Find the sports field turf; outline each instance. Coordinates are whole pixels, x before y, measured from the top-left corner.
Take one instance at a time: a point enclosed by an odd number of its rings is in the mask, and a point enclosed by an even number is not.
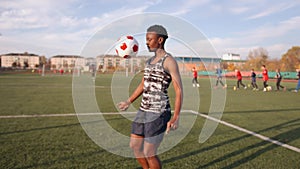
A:
[[[72,96],[72,76],[68,75],[60,76],[47,75],[43,77],[36,75],[8,75],[0,75],[0,117],[0,168],[125,168],[140,168],[135,159],[122,157],[108,152],[93,142],[82,128],[77,116],[64,116],[64,114],[75,114]],[[260,135],[296,148],[296,151],[281,146],[223,124],[219,124],[212,136],[204,143],[198,143],[199,135],[206,119],[204,117],[198,116],[191,130],[180,143],[170,150],[159,155],[165,168],[185,169],[194,168],[274,168],[291,169],[300,168],[300,155],[298,151],[300,147],[300,93],[289,92],[297,85],[293,82],[281,82],[287,87],[287,91],[273,92],[252,91],[251,89],[234,91],[235,79],[227,79],[226,103],[223,115],[221,120]],[[97,75],[95,92],[98,104],[102,112],[117,112],[111,97],[111,74],[104,75]],[[211,94],[209,78],[200,78],[200,88],[192,88],[191,77],[183,77],[184,85],[189,85],[192,90],[199,91],[200,105],[198,112],[207,114],[211,104]],[[106,121],[114,128],[124,135],[130,135],[130,121],[120,115],[105,115]],[[18,117],[18,115],[48,115],[50,114],[61,114],[61,117]],[[138,83],[140,75],[131,81],[131,92]],[[171,88],[170,95],[172,101],[174,94]],[[258,85],[262,87],[262,82],[258,79]],[[185,95],[185,99],[189,102],[189,95]],[[271,81],[268,83],[274,86],[275,82]],[[134,105],[138,107],[139,100]],[[243,83],[248,84],[247,78]]]

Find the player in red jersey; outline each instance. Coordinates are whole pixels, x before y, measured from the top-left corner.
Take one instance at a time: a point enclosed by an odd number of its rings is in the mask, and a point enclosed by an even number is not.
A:
[[[198,72],[195,67],[192,68],[193,76],[193,81],[192,79],[193,86],[194,88],[197,84],[197,87],[201,87],[200,86],[197,79],[198,77]]]
[[[267,91],[267,86],[268,86],[267,82],[269,78],[268,75],[268,70],[267,70],[265,65],[262,65],[261,69],[262,68],[263,85],[264,87],[263,91]]]
[[[244,89],[248,88],[242,83],[242,76],[241,72],[237,69],[235,69],[237,80],[238,78],[237,85],[237,89],[239,89],[239,85],[241,84],[244,88]]]

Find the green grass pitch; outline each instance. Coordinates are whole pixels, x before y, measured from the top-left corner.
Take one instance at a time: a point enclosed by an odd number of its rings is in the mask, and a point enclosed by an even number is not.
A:
[[[64,116],[60,117],[0,118],[0,168],[125,168],[139,168],[138,164],[134,158],[127,158],[109,153],[93,142],[83,130],[76,116]],[[163,164],[163,168],[185,169],[203,168],[300,168],[300,153],[288,149],[271,143],[224,125],[219,124],[212,136],[204,143],[198,142],[200,132],[206,119],[199,116],[190,132],[179,144],[170,150],[159,155]],[[297,85],[293,82],[281,82],[287,87],[287,91],[272,92],[252,91],[251,89],[234,91],[235,79],[227,79],[226,103],[222,120],[300,149],[300,93],[289,92]],[[0,75],[0,116],[28,115],[63,114],[75,113],[72,97],[72,76],[67,75],[61,76],[56,76],[16,75]],[[113,112],[117,111],[110,95],[111,74],[97,75],[95,83],[96,87],[95,91],[98,104],[103,112]],[[209,111],[211,94],[209,78],[199,78],[201,87],[192,89],[199,92],[200,100],[200,107],[198,111],[205,114]],[[111,126],[125,135],[129,135],[130,129],[130,121],[119,115],[108,115],[104,116]],[[140,76],[136,76],[131,82],[131,92],[139,82]],[[184,85],[188,85],[192,88],[191,81],[191,77],[183,77]],[[171,86],[170,97],[173,101],[174,94]],[[275,86],[275,82],[270,80],[269,85]],[[248,79],[244,79],[244,84],[249,84]],[[262,82],[258,79],[258,85],[262,87]],[[133,106],[138,107],[139,99]],[[224,89],[211,89],[215,91]],[[185,100],[190,98],[185,95]]]

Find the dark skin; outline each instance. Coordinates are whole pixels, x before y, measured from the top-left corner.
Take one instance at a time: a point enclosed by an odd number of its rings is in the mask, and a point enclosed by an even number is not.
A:
[[[157,155],[157,150],[160,144],[152,144],[145,141],[143,136],[139,136],[131,133],[130,147],[132,148],[136,158],[143,168],[144,169],[159,169],[162,167],[161,162]],[[171,130],[177,129],[179,124],[179,118],[183,95],[182,90],[182,84],[177,63],[173,57],[167,57],[164,63],[164,69],[171,75],[174,89],[176,94],[174,112],[173,116],[169,122],[168,121],[167,126],[166,133],[167,133]],[[168,53],[164,49],[164,38],[159,36],[154,32],[148,32],[146,35],[146,44],[150,52],[155,52],[155,57],[151,63],[152,64],[156,63]],[[144,78],[142,78],[141,82],[136,89],[132,94],[127,100],[118,104],[119,109],[123,111],[127,110],[130,104],[136,100],[143,92]]]

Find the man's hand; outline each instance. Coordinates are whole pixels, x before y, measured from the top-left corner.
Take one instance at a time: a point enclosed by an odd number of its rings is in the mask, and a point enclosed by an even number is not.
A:
[[[117,104],[119,105],[117,105],[120,110],[122,111],[126,111],[128,108],[130,104],[130,102],[128,101],[124,101],[119,103]]]
[[[166,134],[168,134],[170,130],[176,130],[179,126],[179,118],[173,117],[167,124]]]

